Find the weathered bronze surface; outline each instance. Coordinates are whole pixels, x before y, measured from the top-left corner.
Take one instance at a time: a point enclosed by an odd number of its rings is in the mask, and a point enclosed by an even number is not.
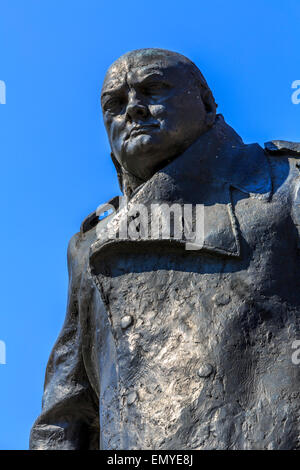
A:
[[[109,68],[102,88],[102,106],[104,119],[123,196],[109,201],[114,213],[99,221],[99,210],[91,214],[71,240],[68,249],[70,284],[66,320],[51,354],[47,368],[42,412],[31,431],[31,449],[299,449],[299,365],[292,359],[294,341],[299,340],[300,284],[300,175],[299,170],[300,144],[281,141],[269,142],[263,150],[258,144],[246,145],[217,112],[214,98],[203,76],[194,64],[179,54],[157,49],[144,49],[125,54]],[[138,206],[150,209],[153,204],[165,204],[169,207],[175,203],[180,206],[197,204],[203,207],[203,244],[188,250],[187,240],[171,232],[168,237],[150,237],[138,228],[136,237],[113,237],[128,220],[128,213]]]

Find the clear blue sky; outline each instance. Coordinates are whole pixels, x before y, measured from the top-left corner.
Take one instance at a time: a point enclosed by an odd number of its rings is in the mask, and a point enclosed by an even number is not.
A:
[[[0,79],[6,82],[6,105],[0,105],[1,204],[1,245],[2,249],[0,331],[0,340],[5,341],[7,349],[7,365],[0,365],[0,449],[27,449],[29,429],[40,410],[45,367],[50,351],[64,320],[67,289],[66,251],[69,238],[79,229],[82,219],[100,204],[119,193],[117,182],[102,121],[99,103],[100,88],[107,66],[127,50],[145,47],[161,47],[181,52],[193,60],[203,72],[215,95],[219,110],[247,142],[263,142],[273,139],[300,141],[300,105],[291,104],[292,82],[300,79],[299,45],[300,41],[300,0],[215,0],[210,2],[198,0],[107,1],[99,0],[0,0]]]

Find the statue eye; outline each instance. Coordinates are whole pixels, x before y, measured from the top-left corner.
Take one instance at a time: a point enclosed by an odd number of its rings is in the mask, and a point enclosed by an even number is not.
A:
[[[120,97],[115,97],[107,100],[104,105],[104,110],[109,112],[116,113],[120,112],[124,107],[125,103],[124,99]]]
[[[144,86],[143,88],[143,92],[144,94],[149,96],[152,95],[159,95],[169,88],[169,87],[167,84],[158,82],[156,83],[152,83]]]

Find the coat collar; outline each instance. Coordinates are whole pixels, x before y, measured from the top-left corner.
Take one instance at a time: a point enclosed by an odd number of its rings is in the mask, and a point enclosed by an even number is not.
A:
[[[257,144],[245,145],[232,128],[225,123],[223,117],[219,115],[214,126],[180,156],[154,175],[151,179],[135,190],[130,199],[112,218],[103,230],[99,232],[98,239],[92,247],[92,254],[112,244],[126,242],[132,243],[143,242],[157,243],[159,240],[141,238],[137,240],[119,239],[111,236],[127,218],[128,211],[139,204],[148,207],[156,203],[171,205],[175,203],[183,204],[204,205],[204,242],[201,248],[207,251],[230,256],[240,256],[239,236],[237,232],[235,216],[231,201],[230,189],[234,187],[253,197],[268,201],[271,194],[271,179],[268,161],[263,149]],[[171,237],[170,241],[185,245],[185,249],[193,249],[193,247],[187,248],[186,240],[176,240]]]
[[[245,145],[238,135],[224,120],[223,115],[218,115],[214,126],[202,136],[182,154],[161,170],[156,173],[152,178],[134,191],[131,197],[132,201],[140,191],[145,195],[150,189],[151,197],[153,197],[153,190],[161,180],[166,179],[172,180],[177,188],[185,189],[190,193],[192,185],[207,184],[214,182],[226,183],[246,193],[261,199],[266,199],[270,197],[272,185],[268,160],[263,149],[257,144]]]

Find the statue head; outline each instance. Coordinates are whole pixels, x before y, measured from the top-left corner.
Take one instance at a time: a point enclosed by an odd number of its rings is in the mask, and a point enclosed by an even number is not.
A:
[[[216,106],[212,93],[200,71],[195,64],[181,54],[161,49],[140,49],[125,54],[112,64],[108,70],[104,80],[101,95],[101,102],[105,127],[107,131],[112,153],[112,157],[117,169],[120,178],[124,180],[124,174],[140,182],[146,181],[156,172],[185,150],[214,124],[216,113]]]

